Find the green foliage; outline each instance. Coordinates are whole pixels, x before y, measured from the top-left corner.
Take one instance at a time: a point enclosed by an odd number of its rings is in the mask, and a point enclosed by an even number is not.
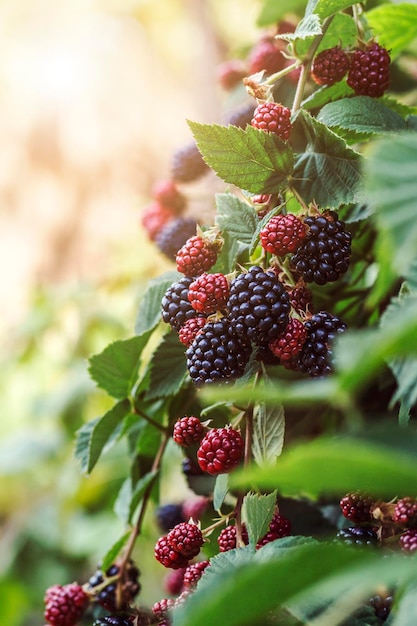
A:
[[[285,418],[283,406],[279,404],[267,407],[263,402],[255,406],[252,450],[254,459],[258,465],[262,465],[266,463],[275,460],[280,454],[283,448],[285,427]]]
[[[266,534],[273,516],[276,503],[277,494],[275,490],[272,493],[263,495],[249,492],[245,496],[242,509],[242,516],[247,528],[250,544],[256,546],[257,541]]]
[[[370,26],[377,36],[380,44],[385,46],[390,52],[391,58],[394,59],[404,50],[408,48],[413,41],[417,38],[417,6],[413,3],[398,3],[394,4],[384,3],[366,12],[366,18]]]

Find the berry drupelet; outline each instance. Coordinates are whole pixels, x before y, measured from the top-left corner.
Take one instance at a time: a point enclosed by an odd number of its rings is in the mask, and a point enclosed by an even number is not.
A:
[[[186,350],[187,366],[189,374],[196,386],[217,382],[227,382],[242,376],[251,354],[251,346],[247,337],[241,336],[236,333],[227,317],[214,322],[207,322]]]
[[[327,283],[336,281],[349,267],[351,248],[351,234],[347,232],[343,221],[339,220],[336,213],[331,210],[318,217],[307,217],[304,222],[308,229],[305,239],[291,259],[291,267],[308,283],[314,282],[319,285],[323,285]]]
[[[239,431],[238,431],[229,426],[222,428],[213,428],[209,430],[201,442],[197,454],[197,460],[202,470],[212,475],[216,475],[228,472],[238,465],[242,460],[244,452],[244,441]]]
[[[337,317],[325,311],[320,311],[305,322],[305,327],[307,332],[307,336],[297,359],[297,363],[298,369],[312,377],[328,375],[332,372],[332,344],[337,335],[346,330],[346,325]]]
[[[291,118],[291,112],[289,108],[277,103],[271,102],[266,102],[257,106],[254,112],[251,124],[253,127],[266,132],[270,132],[276,135],[285,141],[289,138],[292,129]]]
[[[281,334],[284,330],[288,323],[290,306],[288,293],[273,271],[264,272],[259,266],[252,266],[246,273],[242,273],[231,282],[230,289],[230,294],[227,305],[230,323],[239,335],[247,337],[256,344],[261,345],[270,341]]]

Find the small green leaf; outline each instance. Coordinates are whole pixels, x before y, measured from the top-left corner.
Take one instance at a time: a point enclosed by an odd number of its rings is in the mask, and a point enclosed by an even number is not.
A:
[[[266,407],[264,403],[260,403],[255,406],[254,415],[253,440],[252,450],[255,461],[259,465],[263,465],[272,462],[281,454],[283,446],[285,429],[285,417],[283,405],[274,405]]]
[[[303,40],[307,39],[312,40],[316,36],[322,34],[321,22],[318,16],[314,14],[310,14],[300,20],[294,32],[280,35],[277,35],[277,39],[283,39],[287,41],[291,41],[296,42],[299,40]]]
[[[368,11],[364,15],[377,38],[379,44],[384,46],[390,50],[391,59],[393,60],[413,42],[417,37],[417,5],[414,3],[397,3],[393,4],[383,4]]]
[[[81,471],[87,474],[91,473],[101,454],[110,444],[114,442],[120,429],[123,420],[130,412],[130,402],[126,399],[119,402],[102,417],[90,421],[79,429],[77,433],[75,452],[75,457],[81,462]]]
[[[302,102],[302,107],[307,110],[316,109],[320,108],[329,103],[340,99],[352,94],[353,90],[347,85],[346,81],[341,81],[329,86],[325,86],[321,87],[315,91]]]
[[[151,370],[150,384],[146,394],[146,399],[149,400],[174,395],[179,391],[185,379],[187,372],[184,345],[179,341],[177,333],[171,331],[165,335],[153,354],[150,364]]]
[[[342,11],[356,3],[355,0],[309,0],[306,10],[307,15],[311,13],[317,14],[321,18],[323,19]]]
[[[221,126],[216,124],[208,125],[189,121],[190,127],[205,161],[214,170],[216,174],[226,182],[253,193],[276,193],[286,184],[287,180],[293,169],[293,154],[291,148],[276,135],[259,130],[249,126],[244,130],[235,126]]]
[[[270,522],[271,522],[276,504],[277,493],[274,490],[271,494],[262,495],[250,492],[245,495],[243,503],[242,516],[247,528],[250,542],[251,545],[255,546],[259,539],[263,537],[268,531]]]
[[[147,343],[150,332],[125,340],[117,341],[112,343],[108,346],[99,354],[92,356],[89,361],[89,372],[92,379],[111,396],[118,399],[125,398],[129,396],[136,381],[139,367],[141,354]]]
[[[131,531],[127,531],[124,535],[117,540],[110,548],[104,556],[101,562],[101,570],[105,571],[113,564],[123,548],[126,544],[129,537],[130,537]]]
[[[130,523],[139,504],[145,492],[155,479],[159,472],[153,471],[155,472],[150,472],[137,481],[135,485],[133,485],[131,477],[127,478],[124,482],[120,490],[114,506],[114,510],[118,517],[126,523]]]
[[[217,273],[215,272],[226,274],[230,273],[235,270],[236,263],[240,255],[244,253],[247,249],[247,245],[242,243],[232,236],[226,231],[222,232],[223,243],[222,248],[217,258],[216,264],[209,270],[213,273]]]
[[[254,208],[246,202],[239,199],[236,195],[224,193],[216,195],[216,203],[217,209],[216,222],[221,230],[223,236],[224,231],[227,231],[231,239],[235,239],[243,243],[250,244],[259,221]]]
[[[220,514],[221,508],[229,490],[229,474],[225,473],[217,476],[216,478],[214,490],[213,495],[213,506],[215,510]]]
[[[148,287],[141,300],[135,325],[135,331],[138,336],[146,332],[154,330],[161,318],[161,301],[167,290],[171,285],[183,276],[177,272],[167,272],[154,279],[149,281]]]
[[[356,152],[347,146],[345,142],[323,124],[312,117],[305,111],[300,111],[296,123],[306,139],[306,147],[304,152],[298,155],[290,185],[307,203],[314,201],[323,208],[337,208],[342,204],[346,204],[360,200],[361,190],[361,169],[362,157]]]
[[[324,106],[317,116],[317,120],[331,128],[351,130],[364,135],[372,135],[390,132],[398,132],[406,129],[406,124],[404,120],[399,114],[384,106],[379,100],[365,96],[357,96],[359,97],[347,98],[330,103]]]
[[[396,599],[395,622],[395,626],[414,626],[417,622],[417,589],[414,580],[402,594],[401,592],[399,599]]]

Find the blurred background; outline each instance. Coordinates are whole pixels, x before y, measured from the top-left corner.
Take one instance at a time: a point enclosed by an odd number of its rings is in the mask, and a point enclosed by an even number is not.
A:
[[[7,0],[0,4],[0,255],[1,270],[0,485],[0,578],[1,622],[10,626],[43,626],[43,591],[52,584],[83,583],[94,571],[98,560],[119,536],[123,527],[113,511],[114,499],[126,473],[123,451],[115,447],[99,464],[90,478],[82,477],[73,455],[74,433],[86,421],[100,415],[109,407],[107,397],[95,389],[87,374],[87,357],[102,350],[111,341],[132,336],[138,301],[150,278],[174,267],[149,240],[141,226],[140,211],[150,200],[150,190],[157,181],[168,178],[172,152],[192,139],[185,119],[207,122],[219,121],[225,96],[215,79],[215,68],[222,60],[240,55],[256,37],[257,2],[253,0]],[[162,597],[157,583],[159,572],[143,579],[145,601],[152,602]],[[198,202],[210,213],[213,198],[199,191]],[[183,497],[166,486],[166,500]],[[144,569],[154,567],[151,555],[145,558]]]

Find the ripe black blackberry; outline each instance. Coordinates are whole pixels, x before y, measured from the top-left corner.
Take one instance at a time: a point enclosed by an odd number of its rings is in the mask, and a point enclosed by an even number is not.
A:
[[[254,107],[253,102],[251,102],[229,112],[225,115],[224,122],[225,125],[231,125],[236,126],[240,128],[246,128],[246,126],[250,124],[256,107]]]
[[[386,595],[386,596],[378,594],[372,597],[371,597],[368,603],[374,609],[376,617],[382,621],[386,621],[390,614],[393,602],[393,595]]]
[[[185,521],[183,515],[182,508],[182,504],[169,503],[167,504],[161,505],[157,508],[156,513],[156,519],[159,526],[162,531],[168,532],[178,524]]]
[[[347,78],[347,83],[354,91],[356,95],[362,95],[376,98],[381,97],[388,88],[390,83],[390,56],[388,51],[383,47],[376,43],[372,43],[364,49],[356,49],[351,56],[350,62],[350,66]]]
[[[402,525],[407,528],[413,528],[417,527],[417,500],[412,497],[405,497],[400,499],[399,499],[395,505],[394,511],[392,517],[393,521],[397,523]]]
[[[128,608],[129,604],[140,591],[140,586],[138,579],[140,574],[139,570],[133,562],[130,560],[124,572],[124,577],[121,583],[121,597],[117,598],[117,585],[119,581],[113,581],[103,587],[98,593],[95,598],[99,605],[111,612]],[[94,592],[94,588],[105,583],[107,578],[111,578],[119,575],[120,569],[118,565],[113,564],[103,573],[99,568],[95,573],[88,581],[88,587],[90,591]],[[117,605],[119,599],[122,605]]]
[[[351,234],[347,232],[343,221],[339,220],[336,213],[329,211],[318,217],[307,217],[304,222],[308,229],[307,236],[291,259],[291,267],[308,283],[314,282],[319,285],[323,285],[327,283],[336,281],[349,267],[351,248]]]
[[[371,513],[371,508],[374,502],[374,500],[369,496],[365,494],[357,492],[356,493],[352,492],[345,495],[340,501],[340,506],[343,516],[353,522],[359,524],[371,521],[372,518]]]
[[[298,356],[297,363],[298,369],[312,377],[328,375],[332,372],[332,344],[337,335],[345,331],[347,327],[341,319],[325,311],[320,311],[305,322],[305,327],[307,331],[307,337]]]
[[[227,305],[230,323],[236,332],[243,337],[246,337],[258,345],[265,344],[282,333],[288,323],[290,306],[288,293],[273,271],[264,271],[258,266],[252,266],[247,272],[239,275],[230,284],[230,294]]]
[[[376,533],[373,529],[366,527],[360,526],[356,526],[339,530],[336,536],[336,539],[348,545],[368,546],[378,546],[378,538]]]
[[[190,143],[177,150],[173,155],[171,169],[172,179],[176,182],[185,183],[194,181],[200,178],[209,171],[209,168],[205,162],[195,142]]]
[[[187,240],[195,234],[197,225],[197,221],[192,218],[177,217],[167,222],[155,237],[155,243],[161,252],[169,259],[174,261],[178,250],[184,245]]]
[[[131,620],[129,617],[124,616],[112,615],[114,616],[106,616],[99,618],[94,621],[93,626],[132,626],[134,617],[133,615]]]
[[[196,386],[216,382],[226,382],[238,378],[242,375],[251,355],[251,346],[247,337],[237,335],[228,318],[222,318],[214,322],[208,322],[201,330],[186,350],[187,366],[190,375]]]
[[[169,324],[177,333],[187,320],[196,317],[196,312],[191,305],[188,299],[189,286],[193,281],[193,277],[184,277],[178,281],[172,284],[167,290],[161,301],[162,313],[162,317],[163,321]]]

